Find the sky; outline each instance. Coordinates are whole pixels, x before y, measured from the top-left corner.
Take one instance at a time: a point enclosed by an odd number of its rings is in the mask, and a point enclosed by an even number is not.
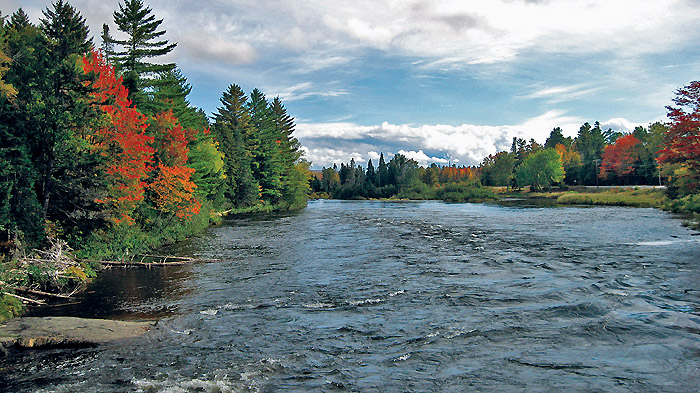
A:
[[[189,101],[209,114],[216,114],[222,92],[233,83],[248,91],[258,87],[270,99],[279,95],[296,124],[296,135],[315,169],[354,159],[357,163],[401,153],[424,165],[435,164],[477,165],[485,156],[510,148],[513,137],[532,138],[543,144],[553,127],[561,127],[567,136],[575,136],[582,123],[599,121],[603,127],[628,133],[636,126],[666,120],[666,105],[671,105],[675,90],[700,78],[700,0],[458,0],[274,0],[145,0],[166,31],[164,38],[179,45],[163,61],[176,62],[193,88]],[[114,36],[119,37],[111,12],[118,9],[118,0],[68,0],[85,17],[97,44],[103,23],[108,23]],[[50,0],[0,0],[2,15],[10,14],[21,6],[36,24]]]

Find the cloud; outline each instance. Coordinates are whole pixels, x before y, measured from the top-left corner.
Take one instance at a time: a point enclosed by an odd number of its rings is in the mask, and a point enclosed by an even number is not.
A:
[[[624,118],[613,118],[601,123],[601,129],[606,130],[610,128],[615,131],[626,133],[631,133],[635,127],[640,126],[645,126],[641,123],[635,123],[628,120]]]
[[[558,126],[563,128],[566,134],[574,135],[583,121],[559,111],[550,111],[517,125],[487,126],[464,124],[458,126],[437,124],[431,125],[392,124],[385,122],[379,125],[365,126],[349,123],[301,123],[297,125],[295,135],[306,148],[307,158],[312,162],[314,167],[330,166],[334,163],[348,162],[351,157],[355,157],[357,162],[365,162],[368,158],[377,159],[377,152],[383,152],[386,159],[399,152],[419,161],[423,166],[432,163],[444,164],[448,162],[470,165],[477,165],[488,155],[510,148],[513,137],[535,139],[541,143],[545,141],[552,129]]]
[[[541,88],[529,94],[517,97],[523,99],[543,99],[550,104],[559,103],[581,98],[600,91],[602,87],[592,87],[587,83],[583,83],[581,84],[556,86]]]
[[[188,56],[200,60],[211,60],[221,62],[230,65],[240,65],[253,63],[259,58],[259,54],[253,46],[245,42],[230,41],[222,37],[208,36],[205,38],[199,35],[187,35],[179,39],[178,46],[181,50],[185,52],[184,56]]]
[[[290,102],[312,97],[335,97],[343,95],[348,95],[349,93],[343,89],[336,89],[320,90],[316,89],[314,84],[310,82],[303,82],[292,86],[280,88],[267,88],[266,90],[271,97],[278,97],[285,102]]]

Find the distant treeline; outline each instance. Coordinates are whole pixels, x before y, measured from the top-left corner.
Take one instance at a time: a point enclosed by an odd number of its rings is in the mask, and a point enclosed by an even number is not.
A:
[[[47,237],[65,239],[71,247],[92,258],[122,258],[191,234],[210,224],[221,211],[291,209],[305,206],[308,192],[309,164],[303,160],[299,143],[293,135],[295,123],[279,99],[268,100],[257,88],[248,95],[237,85],[231,85],[221,96],[221,106],[211,122],[202,110],[191,105],[186,99],[192,88],[175,64],[156,64],[149,61],[167,54],[177,46],[164,39],[159,21],[141,0],[124,0],[112,16],[124,39],[114,39],[105,23],[99,48],[89,36],[88,28],[80,12],[64,0],[57,0],[44,10],[39,25],[33,25],[22,9],[0,19],[0,217],[0,239],[5,250],[45,246]]]
[[[439,166],[435,164],[423,168],[415,161],[398,153],[386,164],[382,153],[376,170],[372,159],[367,163],[366,170],[352,160],[349,164],[323,169],[320,175],[312,177],[311,186],[315,197],[329,197],[342,199],[375,198],[453,199],[458,200],[482,199],[489,196],[487,192],[479,189],[485,185],[519,189],[528,185],[533,192],[578,185],[626,185],[667,185],[667,195],[677,201],[673,203],[681,210],[700,211],[700,204],[697,196],[700,182],[700,122],[700,82],[695,82],[677,91],[675,102],[679,107],[669,107],[669,123],[653,123],[647,128],[639,126],[627,134],[608,129],[603,130],[598,122],[582,124],[575,138],[564,137],[561,128],[554,128],[543,146],[531,139],[514,138],[509,151],[502,151],[486,157],[479,166]],[[462,196],[455,198],[454,190],[459,190]]]

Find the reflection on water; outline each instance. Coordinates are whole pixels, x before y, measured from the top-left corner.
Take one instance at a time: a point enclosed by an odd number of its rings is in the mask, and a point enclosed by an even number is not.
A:
[[[119,318],[162,318],[155,329],[141,338],[90,349],[47,352],[22,352],[0,361],[0,391],[146,391],[150,392],[307,391],[375,391],[380,392],[429,391],[695,391],[700,383],[700,244],[697,237],[666,213],[650,209],[549,207],[518,203],[502,205],[413,202],[398,203],[318,201],[299,213],[252,216],[233,220],[167,252],[221,260],[178,267],[145,269],[115,269],[100,276],[91,291],[69,306],[46,308],[36,312]]]

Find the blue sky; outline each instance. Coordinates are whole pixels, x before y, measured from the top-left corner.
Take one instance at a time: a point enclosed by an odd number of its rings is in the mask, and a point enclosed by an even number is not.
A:
[[[478,164],[484,156],[509,147],[513,136],[544,141],[553,127],[559,126],[572,137],[583,122],[600,121],[604,127],[624,131],[665,118],[665,106],[670,104],[674,90],[700,78],[700,3],[696,0],[641,1],[615,0],[507,0],[471,1],[385,0],[238,0],[203,0],[198,1],[146,0],[156,17],[164,19],[165,38],[179,45],[165,60],[177,63],[194,88],[189,101],[211,114],[217,110],[221,93],[234,82],[248,91],[258,87],[270,97],[280,96],[297,123],[297,135],[315,169],[354,158],[361,163],[380,154],[404,153],[423,164],[436,163]],[[116,33],[111,15],[118,1],[75,0],[70,2],[86,17],[92,33],[97,36],[106,21]],[[49,1],[0,0],[3,15],[22,7],[36,23]]]

